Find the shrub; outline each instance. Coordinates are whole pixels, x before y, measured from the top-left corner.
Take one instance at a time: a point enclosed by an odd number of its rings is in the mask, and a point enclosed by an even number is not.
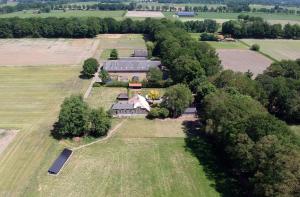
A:
[[[257,44],[253,44],[250,49],[254,51],[259,51],[260,50],[260,46]]]
[[[126,87],[127,89],[128,85],[128,82],[117,81],[113,80],[114,81],[110,81],[105,84],[106,87]]]
[[[103,83],[110,81],[111,79],[109,73],[105,70],[102,69],[99,74],[99,78],[101,78],[102,82],[105,82]]]
[[[118,59],[118,53],[116,49],[112,49],[111,53],[110,54],[110,58],[111,60],[115,60]]]
[[[204,33],[200,35],[200,40],[203,41],[217,41],[218,39],[216,35],[207,33]]]
[[[147,118],[152,119],[159,118],[163,119],[168,117],[169,115],[169,110],[165,108],[155,107],[154,106],[148,114]]]

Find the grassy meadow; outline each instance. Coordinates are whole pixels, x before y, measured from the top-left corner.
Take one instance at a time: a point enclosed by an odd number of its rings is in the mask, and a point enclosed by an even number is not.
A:
[[[258,44],[260,45],[260,51],[265,54],[277,60],[290,59],[294,59],[300,58],[300,41],[298,40],[291,40],[279,39],[275,40],[269,39],[242,39],[242,41],[249,45]]]
[[[207,178],[202,165],[190,152],[185,150],[185,143],[182,122],[178,121],[153,121],[142,119],[127,119],[118,130],[116,136],[105,142],[100,143],[75,151],[70,161],[58,177],[48,176],[43,173],[37,174],[37,181],[39,184],[34,187],[31,194],[34,195],[67,196],[71,195],[80,196],[168,196],[194,196],[213,197],[221,195],[214,188],[214,181]],[[44,165],[40,168],[46,170],[48,166]]]
[[[56,120],[59,111],[59,107],[64,97],[74,93],[82,93],[87,87],[89,81],[83,81],[78,78],[78,74],[81,68],[76,66],[70,67],[55,67],[0,67],[0,93],[0,128],[16,128],[21,130],[12,142],[0,156],[0,193],[5,196],[17,196],[24,195],[30,185],[35,184],[36,175],[38,172],[45,173],[39,166],[43,164],[50,165],[53,160],[62,148],[56,140],[49,136],[53,124]]]
[[[242,43],[238,41],[234,42],[220,42],[208,41],[207,43],[216,49],[248,49],[248,47]]]

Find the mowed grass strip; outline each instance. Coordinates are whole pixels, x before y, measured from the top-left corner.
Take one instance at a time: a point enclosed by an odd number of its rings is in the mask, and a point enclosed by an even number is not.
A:
[[[298,40],[294,40],[276,39],[278,40],[270,39],[242,39],[242,41],[251,46],[251,45],[256,44],[260,45],[260,51],[266,54],[279,61],[285,59],[291,59],[296,60],[294,59],[300,58],[300,41]]]
[[[152,121],[141,119],[128,119],[118,131],[116,136],[105,142],[96,144],[74,152],[73,156],[68,164],[64,169],[59,176],[55,177],[41,173],[37,174],[37,181],[40,185],[34,187],[31,194],[43,196],[45,195],[56,196],[74,195],[77,196],[143,196],[201,196],[205,197],[220,196],[213,186],[215,181],[207,179],[203,167],[196,158],[190,152],[185,150],[185,141],[184,137],[178,137],[179,132],[183,133],[181,122],[165,121],[166,122]],[[45,165],[40,168],[46,170],[47,166]],[[163,137],[167,132],[170,137]],[[147,137],[147,135],[152,135],[152,137]],[[141,133],[137,132],[141,129]],[[169,130],[164,134],[165,130]],[[157,135],[159,131],[161,134]]]
[[[40,165],[46,162],[48,166],[59,152],[62,147],[53,138],[49,136],[54,122],[56,121],[60,105],[64,98],[72,93],[79,93],[86,89],[89,81],[83,81],[78,78],[78,74],[81,68],[79,67],[0,67],[0,127],[20,128],[21,130],[17,135],[13,141],[0,156],[0,193],[6,196],[18,196],[26,194],[28,188],[32,184],[37,185],[36,176],[40,169]],[[47,162],[49,158],[51,161]]]

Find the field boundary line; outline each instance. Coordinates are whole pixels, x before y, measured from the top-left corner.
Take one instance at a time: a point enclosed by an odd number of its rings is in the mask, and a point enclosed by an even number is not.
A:
[[[266,57],[275,62],[278,62],[278,60],[267,54],[259,50],[260,51],[255,51]],[[241,40],[238,40],[238,41],[248,47],[249,47],[249,50],[251,46],[245,42]]]
[[[95,141],[84,145],[82,145],[78,147],[73,148],[70,150],[74,151],[79,150],[83,148],[87,147],[100,142],[105,141],[111,138],[114,134],[123,124],[126,120],[125,118],[124,120],[123,120],[119,123],[112,129],[110,130],[106,136]]]

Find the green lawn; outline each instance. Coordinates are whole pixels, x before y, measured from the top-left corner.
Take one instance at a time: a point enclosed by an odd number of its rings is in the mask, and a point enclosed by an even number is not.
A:
[[[73,93],[80,93],[87,88],[88,81],[81,81],[78,77],[81,67],[74,66],[70,67],[65,66],[41,67],[0,67],[0,128],[18,128],[20,131],[12,142],[0,156],[0,193],[5,196],[24,196],[27,191],[27,187],[33,184],[38,172],[45,173],[39,166],[46,163],[49,165],[57,155],[62,146],[58,144],[56,140],[49,136],[53,124],[56,120],[61,102],[63,101],[64,97]]]
[[[300,58],[300,41],[298,40],[291,40],[279,39],[275,40],[269,39],[243,39],[241,40],[249,45],[258,44],[260,45],[260,51],[272,57],[277,60],[288,59],[295,59]]]
[[[248,49],[248,47],[242,43],[238,41],[234,42],[216,42],[211,41],[207,42],[207,43],[216,49]]]
[[[84,11],[76,10],[74,11],[72,10],[64,12],[62,11],[52,11],[49,13],[34,14],[32,10],[27,10],[29,11],[23,11],[6,14],[0,14],[0,18],[18,17],[22,18],[35,17],[44,17],[42,18],[49,17],[100,17],[102,18],[107,17],[111,17],[116,19],[119,20],[123,19],[123,14],[124,16],[125,11]]]
[[[118,131],[117,135],[106,142],[96,144],[74,152],[73,156],[68,164],[58,177],[48,176],[45,172],[48,166],[46,161],[41,167],[42,170],[36,174],[37,178],[33,180],[32,188],[28,188],[29,194],[34,195],[68,196],[72,195],[79,196],[148,196],[200,196],[207,197],[220,196],[213,187],[214,181],[208,179],[205,175],[204,169],[197,159],[189,152],[185,150],[185,143],[180,122],[156,121],[152,121],[140,119],[128,119]]]
[[[115,101],[117,97],[120,93],[127,93],[127,89],[125,88],[120,88],[102,87],[93,87],[92,91],[90,95],[87,99],[86,101],[93,107],[96,108],[102,107],[106,109],[106,110],[110,109],[111,106]]]

